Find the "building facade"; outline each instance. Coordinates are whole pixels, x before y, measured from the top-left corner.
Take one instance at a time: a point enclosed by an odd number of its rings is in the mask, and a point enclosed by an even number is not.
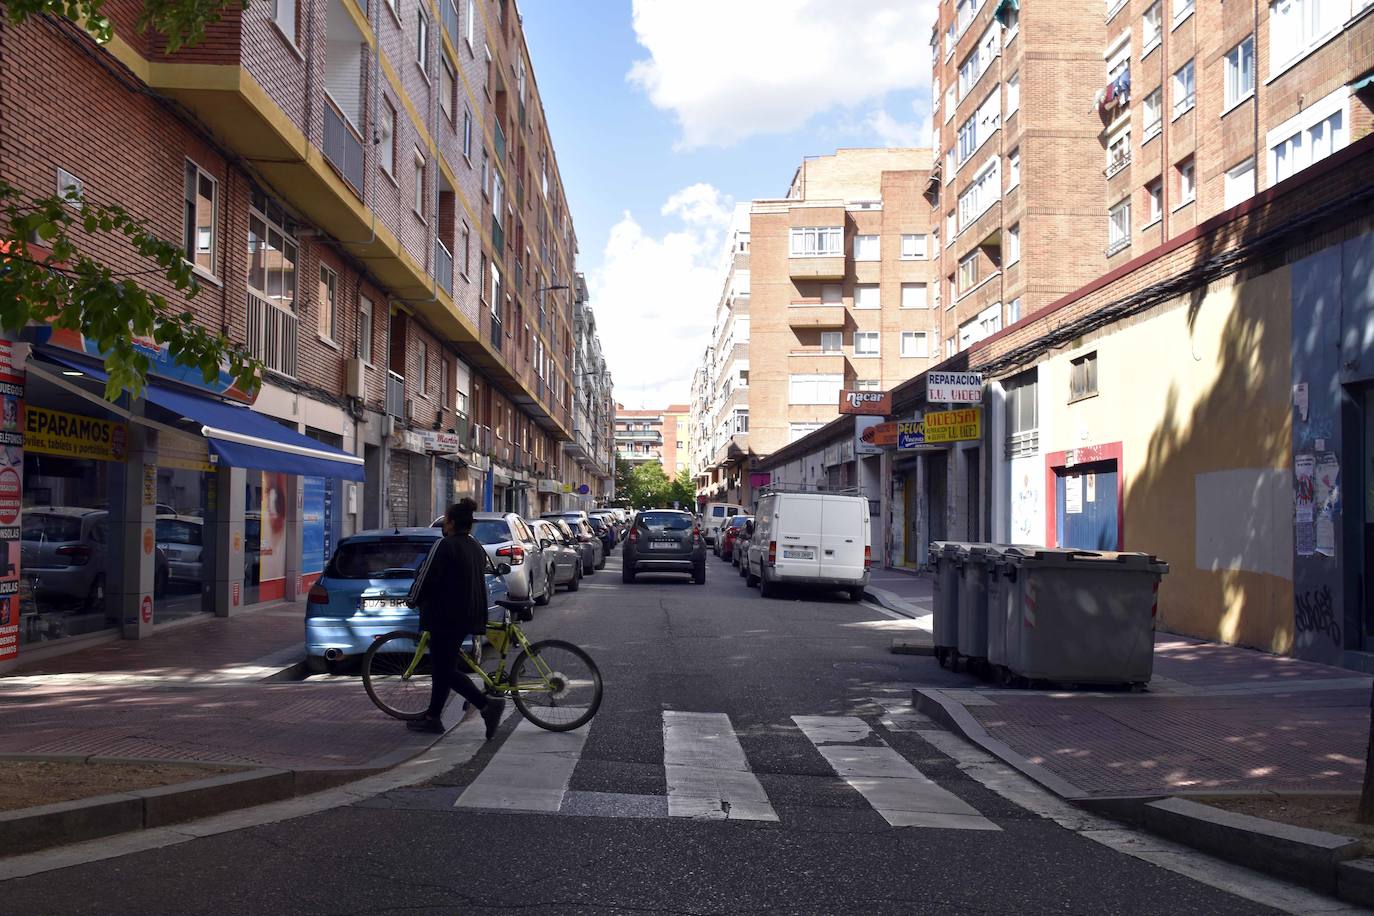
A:
[[[0,130],[0,177],[35,196],[77,189],[90,201],[124,204],[165,238],[181,239],[203,289],[186,307],[197,321],[243,346],[264,364],[263,383],[249,413],[313,444],[292,446],[318,473],[291,473],[273,433],[255,455],[233,460],[222,443],[156,426],[157,404],[120,413],[97,398],[99,353],[68,335],[27,334],[31,409],[101,421],[131,447],[93,457],[78,444],[46,441],[30,453],[24,509],[46,507],[79,537],[121,532],[90,576],[56,588],[57,575],[28,577],[19,645],[117,629],[138,637],[177,617],[304,595],[339,536],[381,525],[428,525],[456,496],[472,495],[485,507],[531,512],[560,505],[570,468],[561,443],[572,438],[575,235],[514,4],[506,0],[280,3],[226,10],[201,44],[172,53],[158,36],[134,28],[141,5],[115,0],[106,6],[116,38],[102,47],[69,21],[45,17],[0,27],[4,130]],[[153,371],[169,402],[212,411],[235,392],[191,379],[152,344]],[[116,269],[146,269],[135,254],[96,238],[97,251]],[[158,482],[145,511],[128,490],[145,476]],[[179,304],[182,297],[149,274],[146,283]],[[135,553],[112,545],[146,543],[157,548]],[[194,552],[202,567],[172,563]]]
[[[612,380],[601,346],[584,276],[579,272],[575,278],[574,331],[574,437],[563,445],[571,464],[564,476],[565,508],[585,508],[603,504],[614,498],[614,430],[615,404],[612,393]]]
[[[617,456],[633,465],[655,462],[660,463],[666,476],[672,478],[684,470],[689,470],[691,457],[689,445],[693,428],[689,405],[683,404],[670,405],[666,408],[633,410],[617,404],[614,419],[614,437]]]

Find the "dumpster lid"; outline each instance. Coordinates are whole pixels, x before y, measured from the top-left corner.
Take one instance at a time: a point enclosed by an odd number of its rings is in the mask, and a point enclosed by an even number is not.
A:
[[[949,558],[955,557],[964,545],[962,542],[944,541],[935,541],[930,543],[929,548],[929,552],[932,557],[936,557],[943,556]]]
[[[1005,560],[1020,566],[1051,566],[1063,568],[1075,567],[1124,571],[1148,571],[1163,574],[1168,572],[1168,564],[1149,554],[1140,552],[1093,551],[1073,548],[1027,547],[1013,544],[1001,552]]]
[[[999,545],[987,542],[961,542],[957,545],[959,558],[966,560],[972,558],[985,559],[998,552]]]

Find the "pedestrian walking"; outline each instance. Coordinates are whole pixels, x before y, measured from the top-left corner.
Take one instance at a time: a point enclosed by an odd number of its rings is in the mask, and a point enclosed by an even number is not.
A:
[[[476,504],[470,499],[465,499],[449,507],[443,522],[444,537],[437,543],[419,572],[412,603],[420,609],[420,628],[430,633],[429,653],[432,670],[432,690],[430,704],[424,718],[406,723],[413,730],[432,733],[443,733],[442,713],[450,690],[457,693],[480,712],[484,721],[488,740],[494,737],[505,706],[505,699],[486,696],[458,666],[461,645],[468,636],[476,634],[479,639],[485,633],[488,599],[485,581],[486,553],[471,535]]]

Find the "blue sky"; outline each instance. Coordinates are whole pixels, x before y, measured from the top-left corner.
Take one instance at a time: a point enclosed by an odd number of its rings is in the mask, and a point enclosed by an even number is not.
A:
[[[718,268],[724,231],[733,203],[783,195],[800,160],[845,146],[923,145],[929,140],[929,42],[933,2],[873,0],[860,7],[820,0],[625,0],[523,0],[519,7],[579,240],[579,269],[588,274],[593,306],[614,378],[617,398],[631,408],[687,401],[690,376],[708,340],[721,278]]]

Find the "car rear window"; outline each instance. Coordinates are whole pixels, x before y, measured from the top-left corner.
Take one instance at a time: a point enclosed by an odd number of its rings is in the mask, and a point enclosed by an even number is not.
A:
[[[478,542],[484,545],[496,544],[514,540],[508,524],[505,520],[477,520],[474,524],[472,535]]]
[[[684,513],[672,512],[645,512],[640,515],[639,520],[641,525],[651,529],[677,531],[692,528],[692,518]]]
[[[346,541],[340,545],[330,563],[326,576],[339,579],[387,579],[412,578],[438,539],[387,538],[378,540]]]
[[[729,527],[736,528],[743,528],[747,522],[747,517],[737,516],[728,521]]]
[[[202,533],[203,525],[183,521],[162,519],[156,521],[156,538],[159,543],[198,546],[202,546]]]
[[[81,521],[79,517],[37,513],[26,511],[22,517],[21,539],[27,541],[71,542],[80,541]]]

